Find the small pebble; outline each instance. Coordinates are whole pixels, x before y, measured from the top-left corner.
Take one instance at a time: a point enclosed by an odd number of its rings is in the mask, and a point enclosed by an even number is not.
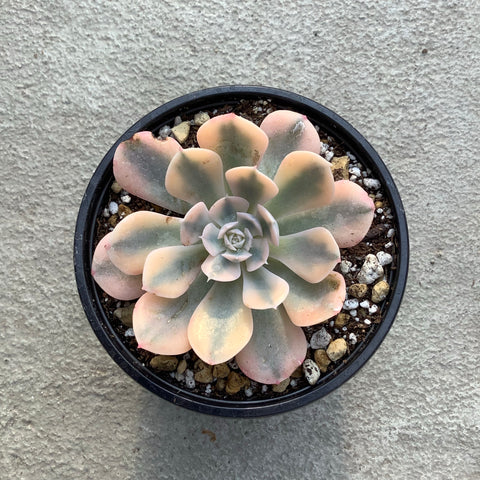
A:
[[[396,231],[392,228],[388,230],[387,234],[387,238],[392,238],[394,236],[395,232]]]
[[[381,188],[381,183],[379,180],[371,178],[365,178],[363,181],[364,186],[372,189],[377,190]]]
[[[284,392],[289,385],[290,383],[290,377],[288,377],[282,381],[278,384],[272,386],[272,391],[277,393],[281,393]]]
[[[246,388],[244,391],[246,397],[248,398],[252,396],[253,394],[253,390],[250,388]]]
[[[359,303],[358,299],[354,298],[351,299],[348,299],[344,301],[343,308],[345,310],[353,310],[359,307]]]
[[[210,118],[207,112],[199,112],[195,114],[194,119],[194,125],[199,126],[200,126],[207,122]]]
[[[349,340],[352,345],[353,343],[353,345],[357,343],[357,338],[355,334],[355,332],[354,334],[353,332],[349,334]]]
[[[387,242],[389,243],[385,244],[385,248],[390,248],[394,245],[393,244],[392,242]]]
[[[134,303],[130,305],[122,308],[117,308],[113,313],[115,317],[119,319],[122,323],[123,324],[128,327],[132,327],[133,326],[132,319],[133,311],[135,307]]]
[[[185,383],[187,388],[191,389],[195,388],[196,383],[195,382],[194,378],[190,377],[186,377],[185,379]]]
[[[297,386],[297,380],[295,379],[291,379],[290,384],[291,387],[294,388]]]
[[[119,194],[122,189],[118,182],[114,181],[111,186],[111,189],[114,193]]]
[[[349,160],[347,156],[341,157],[334,157],[331,162],[331,169],[333,174],[336,175],[342,179],[346,180],[349,178],[349,174],[348,170]]]
[[[212,368],[211,366],[206,366],[194,374],[194,378],[196,382],[203,383],[207,383],[207,384],[213,381]]]
[[[370,284],[379,278],[383,276],[384,271],[378,260],[376,256],[372,254],[367,255],[364,263],[357,276],[357,280],[361,283]]]
[[[243,376],[235,372],[230,372],[227,379],[226,386],[226,393],[230,395],[232,395],[239,392],[241,388],[245,385],[245,380]]]
[[[113,201],[109,203],[109,210],[112,215],[116,214],[118,211],[118,204],[115,202]]]
[[[178,359],[173,356],[161,355],[157,355],[150,360],[150,366],[155,369],[162,371],[166,371],[171,372],[175,371],[178,365]]]
[[[268,390],[268,386],[264,384],[265,385],[262,385],[261,391],[262,393],[266,393]]]
[[[172,128],[172,132],[174,136],[179,143],[184,143],[187,139],[189,135],[190,129],[190,123],[188,122],[183,122],[179,124]]]
[[[128,328],[125,332],[125,337],[133,337],[135,336],[133,328]]]
[[[339,313],[335,318],[333,325],[330,326],[336,325],[335,326],[335,327],[340,328],[346,325],[350,320],[351,316],[347,313]]]
[[[334,157],[334,153],[332,151],[328,151],[325,153],[325,157],[327,161],[329,161]]]
[[[357,315],[357,311],[355,308],[354,310],[350,310],[350,312],[349,312],[351,316],[355,317]]]
[[[213,376],[216,378],[227,378],[230,372],[230,369],[226,363],[221,363],[213,366]]]
[[[310,359],[306,359],[303,364],[303,368],[305,377],[309,384],[311,385],[315,385],[319,379],[321,374],[320,370],[318,366],[314,361]]]
[[[369,307],[369,314],[370,314],[374,315],[373,314],[377,313],[377,312],[379,308],[377,305],[374,304]]]
[[[122,202],[125,203],[129,203],[131,202],[131,198],[130,195],[126,194],[120,197]]]
[[[341,271],[344,275],[348,273],[349,273],[350,270],[352,266],[352,264],[350,261],[344,260],[342,260],[340,266]]]
[[[182,118],[180,116],[176,116],[174,120],[174,126],[177,126],[181,124],[182,122]]]
[[[349,173],[357,177],[361,176],[361,172],[359,168],[357,167],[352,167],[349,169]]]
[[[208,384],[205,389],[205,393],[206,395],[210,395],[212,392],[212,386],[209,384]]]
[[[382,266],[388,265],[392,263],[393,259],[392,255],[391,255],[388,253],[381,251],[376,254],[376,255],[379,262]]]
[[[365,308],[369,308],[370,304],[368,300],[365,300],[360,303],[360,307]]]
[[[312,349],[325,349],[329,344],[331,340],[331,335],[327,332],[325,328],[321,328],[321,329],[314,333],[311,338],[310,341],[310,345]]]
[[[390,289],[389,285],[386,281],[382,280],[373,286],[372,293],[372,300],[374,303],[378,303],[384,300],[387,296]]]
[[[182,374],[184,373],[187,367],[187,362],[185,359],[181,359],[177,367],[177,373]]]
[[[372,322],[368,319],[365,319],[364,322],[366,325],[370,325],[371,323]]]
[[[322,373],[326,373],[328,365],[332,362],[331,361],[327,354],[325,350],[321,349],[314,351],[314,359],[319,368]]]
[[[329,346],[326,352],[328,356],[332,361],[336,361],[340,359],[344,356],[347,351],[348,347],[346,342],[342,337],[333,341]]]
[[[107,218],[110,216],[110,212],[108,208],[105,208],[103,211],[103,215],[106,219]]]
[[[348,291],[349,295],[350,295],[357,298],[362,298],[366,295],[368,291],[368,287],[367,285],[362,283],[357,283],[359,284],[354,284],[349,287]]]
[[[169,126],[166,125],[159,130],[159,138],[163,140],[164,140],[171,134],[172,130]]]

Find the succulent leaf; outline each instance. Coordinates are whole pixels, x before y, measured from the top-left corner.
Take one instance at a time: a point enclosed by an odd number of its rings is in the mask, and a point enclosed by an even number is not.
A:
[[[239,278],[241,274],[240,264],[232,262],[221,255],[213,256],[209,255],[201,266],[203,273],[207,276],[209,280],[214,280],[218,282],[231,282]]]
[[[180,237],[180,219],[176,217],[172,217],[153,212],[144,211],[140,211],[129,215],[122,220],[114,229],[107,245],[109,257],[114,265],[128,275],[137,275],[142,273],[145,261],[149,253],[156,248],[167,246],[178,245]]]
[[[205,203],[199,202],[192,207],[181,221],[180,232],[180,239],[183,245],[191,245],[200,242],[200,237],[205,227],[211,220]]]
[[[220,199],[210,208],[209,213],[211,218],[220,226],[222,226],[227,223],[232,222],[237,220],[237,212],[246,212],[250,203],[241,197],[229,196]]]
[[[235,356],[247,343],[252,335],[253,323],[251,310],[244,305],[242,299],[242,284],[241,279],[231,283],[222,283],[216,282],[200,303],[191,318],[188,328],[188,336],[191,346],[199,357],[208,364],[216,364],[224,362]]]
[[[270,256],[278,260],[284,264],[299,276],[311,283],[317,283],[325,278],[340,260],[340,254],[339,249],[333,237],[327,229],[321,227],[317,227],[294,234],[284,236],[280,236],[279,246],[270,246]]]
[[[207,254],[202,244],[188,246],[172,246],[160,248],[151,252],[146,259],[143,274],[143,288],[148,292],[153,293],[159,296],[169,298],[176,298],[185,293],[200,271],[201,265]]]
[[[101,239],[95,250],[92,260],[92,275],[100,287],[109,295],[120,300],[132,300],[138,298],[144,293],[142,289],[142,275],[127,275],[116,267],[111,261],[107,252],[107,247],[110,243],[112,233],[109,233]]]
[[[351,181],[342,180],[336,182],[333,200],[330,204],[320,208],[286,216],[278,220],[280,229],[283,234],[291,234],[320,225],[326,228],[332,233],[340,248],[349,248],[360,242],[368,231],[372,222],[374,213],[374,203],[365,190]]]
[[[259,170],[264,173],[270,178],[274,177],[281,162],[286,155],[294,151],[299,151],[304,150],[313,152],[319,154],[321,147],[321,143],[317,132],[312,124],[304,115],[286,110],[278,110],[267,115],[259,127],[267,134],[269,140],[268,147],[259,165]]]
[[[204,229],[202,235],[202,241],[205,248],[210,255],[215,256],[220,254],[225,251],[225,246],[223,242],[219,237],[220,229],[213,224],[214,223],[209,223]]]
[[[295,274],[281,263],[273,260],[269,265],[270,270],[282,278],[289,284],[290,288],[288,295],[284,301],[283,304],[289,317],[294,324],[301,327],[305,327],[317,324],[327,320],[341,311],[346,295],[346,289],[344,277],[340,274],[336,272],[330,272],[323,280],[318,283],[311,283],[307,282]]]
[[[307,352],[307,342],[302,329],[291,322],[284,308],[281,305],[278,309],[258,310],[253,310],[253,319],[254,325],[252,337],[248,343],[236,356],[236,362],[244,374],[255,381],[267,384],[277,384],[289,377],[298,366],[302,364]]]
[[[271,214],[265,207],[261,205],[257,205],[257,215],[265,237],[271,244],[278,246],[279,242],[279,227],[277,222]]]
[[[265,205],[271,214],[276,218],[326,205],[332,201],[334,193],[334,180],[330,163],[315,153],[306,151],[297,151],[289,154],[284,158],[278,169],[274,179],[279,189],[278,195]]]
[[[166,173],[165,184],[168,192],[172,195],[193,204],[203,201],[209,207],[213,205],[219,198],[225,195],[222,160],[216,153],[210,150],[195,148],[190,148],[178,152],[172,159]]]
[[[247,213],[241,212],[237,212],[237,219],[240,227],[248,229],[254,237],[257,236],[261,236],[263,233],[262,228],[260,222],[254,215]]]
[[[165,178],[167,169],[171,160],[182,148],[174,139],[169,137],[165,140],[157,139],[148,130],[134,134],[132,138],[121,143],[116,150],[113,161],[113,170],[116,181],[125,189],[132,194],[178,213],[184,213],[190,208],[188,204],[169,194],[165,187]]]
[[[225,174],[227,182],[233,195],[244,198],[252,205],[263,204],[277,195],[278,188],[275,182],[265,175],[258,171],[257,167],[250,167],[245,166],[229,169]]]
[[[175,299],[163,298],[151,293],[146,293],[137,301],[133,314],[133,327],[138,347],[157,354],[170,355],[183,354],[191,348],[187,334],[188,324],[192,315],[199,303],[210,289],[211,285],[201,273],[191,285],[187,292]]]
[[[267,148],[268,143],[268,139],[266,135],[261,129],[251,122],[232,113],[228,114],[220,115],[213,118],[201,126],[197,133],[197,140],[200,147],[212,150],[218,153],[222,159],[225,171],[238,166],[253,166],[257,164]]]
[[[284,301],[288,294],[289,286],[287,282],[282,278],[276,275],[262,266],[253,272],[243,271],[243,301],[246,306],[252,309],[261,310],[276,308]]]
[[[249,251],[252,255],[246,261],[246,268],[248,272],[255,271],[266,263],[269,255],[269,248],[268,241],[264,238],[253,238],[251,247]]]

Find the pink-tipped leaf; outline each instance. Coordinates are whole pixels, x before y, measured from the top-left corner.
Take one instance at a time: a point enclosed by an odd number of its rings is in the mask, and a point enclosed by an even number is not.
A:
[[[132,194],[178,213],[184,213],[190,208],[188,204],[169,194],[165,187],[165,178],[167,169],[171,160],[182,148],[174,139],[169,137],[165,140],[157,139],[147,130],[134,134],[132,138],[121,143],[116,150],[113,161],[113,168],[116,181],[126,190]]]
[[[172,217],[153,212],[145,211],[140,211],[129,215],[122,220],[114,229],[107,245],[109,257],[114,265],[125,273],[131,275],[137,275],[142,273],[145,261],[148,255],[151,251],[164,246],[178,245],[180,241],[180,219],[176,217]]]
[[[168,192],[174,196],[192,204],[203,201],[210,208],[216,200],[225,195],[222,161],[218,154],[210,150],[197,148],[190,148],[178,152],[172,159],[166,173],[165,184]]]
[[[288,294],[289,286],[286,281],[263,267],[251,272],[243,271],[243,301],[246,306],[252,309],[261,310],[276,308],[284,301]]]
[[[151,293],[146,293],[137,301],[133,314],[133,328],[139,348],[158,354],[175,355],[184,353],[191,349],[187,332],[190,319],[198,304],[203,298],[211,287],[211,283],[207,283],[206,277],[200,274],[185,293],[180,297],[172,299],[160,297]]]
[[[315,153],[307,151],[296,151],[287,155],[280,165],[274,179],[279,189],[278,195],[265,205],[275,218],[320,207],[328,204],[332,201],[335,187],[330,163]]]
[[[142,275],[127,275],[116,267],[111,261],[107,252],[107,245],[109,245],[112,233],[110,233],[101,239],[95,250],[92,261],[92,275],[99,286],[109,295],[119,300],[132,300],[139,297],[144,293],[142,289]]]
[[[197,140],[200,147],[212,150],[218,153],[222,159],[225,171],[242,165],[253,166],[257,164],[267,148],[268,143],[268,139],[266,135],[261,129],[251,122],[232,113],[214,117],[201,126],[197,133]]]
[[[316,130],[307,117],[298,113],[286,110],[278,110],[267,115],[259,127],[267,134],[269,140],[268,147],[259,165],[259,170],[264,173],[270,178],[274,177],[280,164],[286,155],[294,151],[304,150],[313,152],[319,154],[321,146],[320,139]]]
[[[290,376],[296,368],[301,365],[305,358],[307,350],[307,342],[302,329],[291,322],[284,308],[281,305],[278,309],[258,310],[253,310],[254,329],[251,339],[236,357],[236,362],[244,374],[254,381],[267,384],[277,384]]]
[[[340,248],[349,248],[360,242],[369,230],[374,216],[374,203],[365,190],[351,181],[343,180],[335,182],[334,200],[329,204],[320,208],[286,216],[277,220],[282,234],[289,234],[299,232],[319,225],[325,227],[332,233]]]
[[[199,202],[192,207],[181,221],[180,234],[180,238],[183,245],[191,245],[201,241],[200,237],[205,227],[211,220],[205,203]]]
[[[305,327],[324,322],[340,312],[343,306],[346,295],[346,290],[345,281],[342,275],[336,272],[330,272],[321,282],[315,283],[309,283],[304,280],[282,264],[276,261],[272,261],[269,265],[269,269],[288,283],[290,288],[289,292],[283,303],[291,321],[298,326]]]
[[[233,195],[244,198],[252,205],[263,204],[277,195],[278,188],[275,182],[265,175],[258,171],[256,167],[243,166],[230,169],[225,174],[227,182]]]
[[[205,258],[208,254],[201,243],[190,246],[172,246],[157,249],[150,253],[146,259],[143,274],[143,288],[147,291],[166,298],[176,298],[185,293],[200,271],[201,265]]]
[[[188,329],[188,337],[191,345],[196,354],[205,362],[209,364],[217,364],[227,361],[236,355],[248,342],[252,334],[253,324],[251,310],[244,305],[242,299],[242,284],[241,279],[228,284],[216,282],[198,306],[191,318]]]
[[[270,246],[270,256],[278,260],[284,264],[299,276],[308,282],[316,283],[324,279],[332,270],[340,260],[340,251],[333,237],[329,231],[322,227],[318,227],[294,234],[284,236],[280,236],[279,246]]]
[[[213,256],[209,255],[200,267],[209,280],[214,280],[218,282],[231,282],[239,278],[241,274],[240,264],[233,262],[221,255]]]

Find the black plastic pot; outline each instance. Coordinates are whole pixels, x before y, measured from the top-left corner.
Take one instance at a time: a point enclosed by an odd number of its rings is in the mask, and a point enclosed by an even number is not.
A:
[[[409,256],[409,243],[406,219],[399,193],[389,172],[380,157],[366,140],[349,124],[336,114],[318,103],[296,94],[273,88],[250,86],[228,86],[208,89],[192,93],[171,101],[149,113],[126,131],[105,156],[91,179],[81,204],[77,221],[74,244],[74,260],[78,291],[88,319],[95,333],[108,352],[123,370],[142,385],[159,396],[174,403],[198,412],[231,417],[255,417],[283,412],[297,408],[322,397],[338,387],[354,375],[375,352],[391,327],[399,308],[406,284]],[[276,398],[240,402],[208,398],[177,387],[158,377],[131,354],[111,326],[101,306],[99,290],[90,273],[97,217],[104,205],[113,179],[112,161],[117,145],[139,131],[148,130],[156,132],[165,124],[172,125],[176,115],[187,115],[202,110],[210,110],[229,104],[236,104],[242,99],[270,99],[278,106],[305,114],[315,124],[342,143],[344,147],[373,172],[374,176],[382,182],[383,188],[392,208],[396,230],[397,268],[391,271],[389,281],[392,291],[382,307],[384,319],[376,328],[371,330],[364,341],[356,349],[345,364],[340,365],[331,373],[322,377],[319,383]]]

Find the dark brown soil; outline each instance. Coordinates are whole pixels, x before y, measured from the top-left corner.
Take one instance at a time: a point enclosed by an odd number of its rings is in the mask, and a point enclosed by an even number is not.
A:
[[[356,276],[362,265],[367,254],[374,254],[385,250],[393,256],[393,261],[390,265],[384,266],[385,278],[389,279],[391,270],[395,269],[396,261],[395,235],[387,237],[387,232],[394,228],[394,221],[385,214],[376,214],[371,227],[364,240],[354,247],[340,250],[342,259],[351,262],[356,269],[344,275],[347,287],[357,283]],[[361,346],[367,335],[373,331],[382,320],[382,308],[372,315],[366,308],[358,308],[356,317],[349,316],[348,321],[340,328],[334,324],[335,316],[327,322],[304,329],[308,341],[319,328],[325,328],[333,339],[344,338],[348,345],[347,354],[339,361],[330,363],[326,373],[322,373],[322,377],[338,368],[343,363],[347,363],[352,353]],[[211,398],[227,398],[233,400],[268,398],[281,395],[308,386],[300,367],[292,376],[292,382],[282,394],[273,392],[271,386],[263,387],[259,384],[247,380],[240,392],[232,395],[227,395],[224,390],[216,391],[216,380],[208,384],[196,382],[195,388],[189,390],[204,395],[206,387],[212,390],[207,395]],[[112,298],[99,289],[106,315],[122,341],[135,356],[160,377],[181,388],[186,388],[184,381],[177,381],[172,373],[152,369],[149,364],[154,354],[137,348],[136,338],[124,335],[128,328],[112,314],[117,308],[127,306],[133,302],[123,302]],[[110,189],[110,194],[105,203],[105,209],[112,200],[119,205],[119,213],[106,218],[102,214],[97,220],[96,244],[105,235],[113,229],[122,218],[132,212],[140,210],[150,210],[166,214],[167,211],[157,206],[131,195],[131,201],[127,204],[123,204],[121,198],[122,192],[116,194]],[[267,114],[277,109],[268,98],[263,101],[244,101],[235,106],[227,105],[217,110],[206,112],[211,116],[233,112],[259,125]],[[345,156],[348,152],[333,138],[319,130],[320,137],[333,153],[335,157]],[[385,213],[389,211],[389,206],[383,190],[371,191],[367,190],[372,197],[381,203],[381,207]],[[186,148],[198,146],[196,142],[196,133],[199,127],[192,125],[189,136],[182,146]],[[198,357],[191,350],[187,364],[187,368],[195,371]],[[313,358],[313,351],[309,346],[306,358]],[[370,299],[372,286],[370,285],[365,299]],[[233,362],[230,366],[231,370],[240,373]],[[349,340],[352,332],[356,338],[356,343]],[[356,163],[362,171],[361,159],[357,159]],[[389,249],[384,248],[389,242],[393,245]],[[178,355],[178,361],[186,356]],[[340,273],[340,263],[336,268]],[[183,121],[192,119],[182,117]],[[248,396],[244,393],[247,387]],[[388,297],[384,304],[388,303]]]

